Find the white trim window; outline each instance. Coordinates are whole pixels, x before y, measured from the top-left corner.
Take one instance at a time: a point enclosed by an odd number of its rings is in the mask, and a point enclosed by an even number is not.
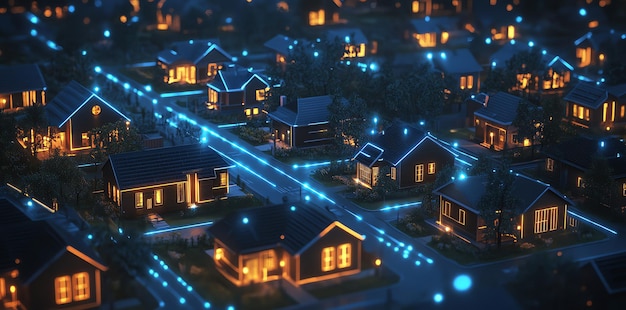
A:
[[[338,258],[337,267],[338,268],[346,268],[351,266],[351,244],[349,243],[344,243],[346,244],[342,244],[337,247],[338,255],[337,260]]]
[[[177,186],[177,203],[181,203],[185,202],[185,184],[183,183],[178,183]]]
[[[554,206],[556,207],[552,207],[536,210],[535,210],[534,233],[539,234],[537,233],[542,233],[556,230],[558,227],[558,207]]]
[[[584,188],[583,178],[579,176],[578,176],[576,180],[576,184],[577,188]]]
[[[372,185],[372,169],[364,164],[358,163],[358,179],[362,182],[368,185]]]
[[[450,217],[451,211],[451,203],[448,201],[444,201],[442,209],[442,214],[448,217]]]
[[[325,247],[327,248],[323,248],[322,252],[321,267],[322,271],[331,271],[335,269],[335,248],[333,247]]]
[[[435,162],[432,162],[428,163],[428,174],[430,175],[435,174],[436,168],[436,164]]]
[[[390,170],[390,177],[392,180],[396,180],[397,170],[396,172],[396,167],[391,167]]]
[[[155,206],[159,206],[163,204],[163,189],[156,189],[154,192],[154,202]]]
[[[554,160],[551,158],[547,158],[546,161],[546,171],[552,172],[554,169]]]
[[[143,192],[136,192],[135,195],[135,207],[138,209],[143,208],[144,204],[143,199]]]
[[[465,210],[461,209],[459,209],[459,217],[458,221],[461,225],[465,225],[466,219],[466,214]]]
[[[424,180],[424,164],[419,164],[415,165],[415,181],[416,183],[425,181]]]

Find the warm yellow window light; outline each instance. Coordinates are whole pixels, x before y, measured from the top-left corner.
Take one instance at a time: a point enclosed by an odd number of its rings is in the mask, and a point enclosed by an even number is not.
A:
[[[54,279],[55,286],[55,300],[56,304],[65,304],[71,302],[71,289],[70,276],[61,276]]]
[[[90,298],[89,275],[87,272],[81,272],[73,275],[73,289],[74,293],[73,300],[76,301],[80,301],[85,300]]]

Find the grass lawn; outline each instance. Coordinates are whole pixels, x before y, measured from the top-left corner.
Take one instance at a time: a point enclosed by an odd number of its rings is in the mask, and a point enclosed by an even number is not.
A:
[[[260,206],[264,205],[261,201],[252,195],[249,195],[244,197],[233,197],[223,200],[219,200],[209,203],[203,205],[194,210],[186,210],[183,216],[178,212],[162,214],[163,219],[171,226],[178,226],[202,222],[219,219],[236,210]]]
[[[451,142],[457,140],[464,140],[471,141],[473,140],[475,136],[475,132],[472,131],[467,128],[456,128],[458,129],[453,129],[442,131],[437,132],[436,135],[439,138],[443,140]]]
[[[205,253],[203,248],[188,248],[181,252],[182,256],[177,259],[169,255],[167,249],[161,246],[154,249],[156,254],[163,260],[190,285],[195,289],[198,294],[211,303],[212,308],[224,309],[231,305],[236,307],[236,309],[274,309],[294,305],[296,302],[289,297],[286,293],[276,287],[268,285],[258,285],[242,288],[236,287],[223,277],[217,270],[211,257]]]
[[[440,231],[426,223],[423,219],[421,221],[409,222],[400,219],[400,222],[395,221],[391,224],[399,230],[405,234],[413,238],[417,238],[429,236],[437,234]]]

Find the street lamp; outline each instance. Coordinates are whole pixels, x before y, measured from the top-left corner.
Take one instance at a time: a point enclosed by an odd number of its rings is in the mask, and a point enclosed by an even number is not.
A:
[[[378,276],[380,275],[380,268],[382,264],[382,260],[379,258],[377,258],[374,263],[375,265],[375,275]]]

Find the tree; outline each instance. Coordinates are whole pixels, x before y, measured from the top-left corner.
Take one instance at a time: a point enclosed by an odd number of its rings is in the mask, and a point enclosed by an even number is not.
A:
[[[514,176],[510,171],[508,162],[503,161],[498,169],[495,169],[491,172],[487,174],[487,182],[485,190],[478,203],[478,209],[482,218],[484,219],[486,227],[485,232],[487,239],[492,239],[496,243],[498,248],[501,248],[502,235],[509,233],[513,233],[512,220],[516,213],[518,201],[512,195]]]
[[[521,51],[515,54],[506,62],[504,67],[493,68],[490,72],[482,85],[482,89],[486,91],[493,92],[501,91],[506,92],[517,90],[520,96],[527,97],[529,90],[540,90],[541,75],[545,68],[545,63],[542,59],[541,53],[537,50],[532,50],[528,51]]]
[[[141,274],[146,274],[147,270],[145,262],[146,258],[152,257],[150,246],[140,233],[133,231],[126,231],[122,230],[122,234],[116,232],[112,232],[107,226],[92,226],[91,234],[92,234],[91,244],[98,252],[102,257],[104,261],[107,265],[112,266],[125,271],[132,275]]]
[[[434,190],[444,185],[449,182],[456,175],[458,171],[455,166],[446,166],[441,169],[437,172],[437,176],[434,182],[423,185],[421,189],[423,194],[422,199],[422,208],[427,216],[433,216],[437,213],[437,209],[438,205],[432,202],[436,199],[433,193]]]
[[[47,135],[47,125],[48,123],[43,104],[36,102],[31,106],[25,107],[22,111],[20,116],[18,116],[19,121],[18,125],[21,138],[28,138],[26,143],[33,156],[36,158],[38,149],[44,147],[44,139]]]
[[[612,209],[615,208],[620,208],[613,205],[614,196],[614,192],[617,185],[613,177],[613,172],[605,157],[595,156],[592,160],[591,167],[583,176],[583,193],[586,198],[588,204],[595,206],[601,205]]]
[[[516,85],[516,79],[515,75],[511,72],[502,67],[498,67],[491,70],[482,84],[481,90],[489,92],[496,92],[500,91],[505,93]]]
[[[101,162],[109,155],[126,152],[141,150],[142,148],[142,138],[135,127],[129,125],[122,120],[112,123],[108,123],[98,128],[94,128],[91,132],[91,134],[94,138],[94,146],[91,150],[91,157],[97,162]]]
[[[541,122],[542,126],[540,139],[542,148],[547,146],[556,144],[564,134],[562,126],[562,119],[564,116],[564,106],[560,98],[552,97],[542,102],[542,117]]]
[[[392,193],[398,190],[399,186],[397,181],[392,179],[391,176],[390,168],[391,167],[387,166],[380,167],[378,175],[376,177],[376,182],[374,186],[373,185],[373,190],[385,201],[388,194]]]
[[[474,176],[479,175],[486,175],[492,171],[493,169],[493,165],[492,160],[488,155],[484,153],[480,153],[478,156],[476,161],[470,169],[468,174]]]
[[[50,157],[42,162],[40,173],[47,175],[55,176],[57,181],[53,188],[57,199],[64,201],[69,201],[71,197],[72,193],[76,199],[76,204],[78,205],[80,195],[86,187],[87,183],[84,176],[83,172],[78,168],[76,163],[73,158],[60,155],[59,150],[55,149]]]
[[[541,108],[525,101],[521,101],[518,106],[516,116],[512,123],[517,129],[517,133],[518,141],[523,141],[527,139],[530,141],[531,149],[531,160],[534,156],[534,147],[536,138],[540,136],[542,113]]]
[[[335,136],[336,145],[340,147],[349,146],[351,150],[360,146],[361,142],[363,141],[367,124],[365,122],[367,110],[364,100],[353,94],[348,100],[338,96],[334,96],[332,102],[329,106],[329,123]]]

